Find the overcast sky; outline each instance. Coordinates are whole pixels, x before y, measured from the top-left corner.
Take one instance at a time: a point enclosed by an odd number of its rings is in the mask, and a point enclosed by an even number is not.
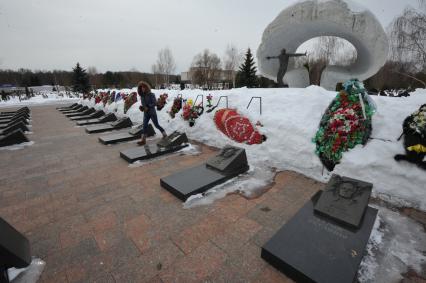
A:
[[[187,70],[196,54],[207,48],[216,53],[222,58],[227,45],[231,43],[241,50],[249,47],[255,52],[259,45],[264,29],[282,10],[298,0],[123,0],[119,1],[107,0],[0,0],[0,69],[15,69],[22,68],[48,70],[58,69],[69,70],[78,62],[84,67],[95,66],[99,72],[111,71],[124,71],[134,68],[140,71],[150,72],[157,58],[158,51],[167,46],[171,49],[177,65],[176,73]],[[385,27],[408,5],[417,7],[417,0],[352,0],[369,8]]]

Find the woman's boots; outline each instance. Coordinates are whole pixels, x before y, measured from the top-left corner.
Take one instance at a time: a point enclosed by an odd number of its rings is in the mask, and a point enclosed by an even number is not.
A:
[[[142,135],[141,139],[137,144],[140,146],[142,146],[146,144],[146,135],[144,135],[146,134]],[[161,132],[161,133],[163,137],[163,139],[167,138],[167,135],[165,131]]]
[[[145,133],[144,136],[143,134],[141,139],[137,144],[140,146],[142,146],[146,144],[146,138]]]

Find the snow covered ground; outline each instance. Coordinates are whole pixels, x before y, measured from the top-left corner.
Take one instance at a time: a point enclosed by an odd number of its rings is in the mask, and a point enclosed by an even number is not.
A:
[[[238,191],[246,195],[250,195],[270,182],[274,175],[274,170],[292,170],[322,182],[327,182],[332,174],[324,169],[319,159],[315,154],[315,145],[312,140],[318,128],[319,122],[324,112],[336,93],[316,86],[311,86],[305,89],[237,89],[218,91],[184,90],[154,90],[157,96],[165,92],[169,94],[168,103],[158,114],[160,123],[169,133],[175,130],[185,131],[190,139],[221,148],[227,144],[245,147],[251,169],[248,173],[224,185],[214,188],[204,196],[194,196],[186,202],[187,206],[209,203],[233,191]],[[344,154],[340,164],[335,167],[334,173],[374,183],[373,195],[398,206],[411,206],[426,212],[426,173],[411,163],[393,161],[393,156],[404,152],[402,141],[396,141],[402,132],[402,121],[426,102],[426,90],[419,89],[409,97],[396,98],[371,96],[377,105],[377,111],[373,118],[373,127],[372,138],[365,147],[360,145]],[[180,113],[172,120],[168,113],[172,105],[172,101],[180,92],[184,99],[196,99],[197,95],[212,94],[214,106],[220,96],[228,96],[229,108],[235,108],[241,113],[249,117],[253,123],[259,121],[264,125],[258,129],[267,136],[267,141],[260,145],[248,145],[236,143],[216,129],[213,119],[215,111],[203,114],[196,122],[195,127],[189,127],[188,122],[183,120]],[[133,122],[142,123],[143,115],[139,110],[139,104],[134,104],[126,114]],[[107,105],[106,110],[110,112],[116,112],[118,116],[123,116],[123,101]],[[259,101],[254,99],[249,109],[246,108],[252,96],[262,96],[262,116],[259,112]],[[81,101],[85,104],[103,110],[103,104],[95,105],[93,101]],[[225,107],[223,98],[218,108]],[[120,91],[130,92],[130,89]]]
[[[51,93],[53,92],[46,92],[40,95],[36,95],[27,100],[21,100],[17,97],[11,97],[9,100],[5,101],[0,100],[0,108],[4,107],[27,106],[43,105],[54,104],[59,104],[66,103],[75,102],[79,100],[78,98],[71,98],[62,93],[59,96],[57,92]]]

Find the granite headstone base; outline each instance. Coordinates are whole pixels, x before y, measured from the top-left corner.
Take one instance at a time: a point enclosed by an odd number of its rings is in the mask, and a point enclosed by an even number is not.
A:
[[[67,106],[62,107],[58,107],[55,109],[60,110],[67,110],[73,107],[75,107],[79,104],[78,103],[74,103],[74,104]]]
[[[0,112],[0,115],[8,114],[12,114],[20,112],[29,112],[29,108],[26,106],[21,108],[20,108],[14,111],[4,111]]]
[[[23,268],[28,266],[31,262],[31,257],[30,244],[27,238],[19,232],[8,223],[0,217],[0,267],[11,268],[13,267],[18,268]]]
[[[134,128],[127,132],[122,133],[112,134],[100,137],[99,138],[99,142],[106,145],[135,140],[140,139],[142,134],[143,134],[143,125],[139,125],[139,126]],[[150,137],[155,135],[155,131],[151,123],[148,126],[147,136]]]
[[[28,120],[27,120],[24,118],[19,118],[21,119],[17,119],[9,121],[8,122],[3,124],[3,123],[1,124],[0,125],[0,129],[4,129],[9,127],[14,124],[18,123],[22,123],[26,125],[30,124],[29,123]],[[1,123],[1,120],[0,122]]]
[[[12,121],[22,120],[26,120],[30,118],[29,114],[18,114],[20,115],[8,116],[0,117],[0,122],[1,124],[10,123]]]
[[[71,114],[66,114],[66,117],[71,118],[76,117],[89,115],[95,112],[96,110],[94,108],[90,108],[82,112]]]
[[[182,201],[186,201],[190,196],[204,192],[215,186],[223,183],[247,171],[249,168],[244,168],[240,171],[230,175],[227,175],[216,170],[211,169],[204,164],[203,164],[187,169],[160,179],[160,185]]]
[[[68,108],[58,109],[60,112],[63,112],[75,110],[80,108],[84,106],[80,104],[75,104],[77,105]]]
[[[357,229],[342,226],[330,218],[314,213],[314,206],[321,194],[321,190],[310,200],[262,247],[261,257],[275,267],[297,282],[340,283],[353,283],[355,278],[374,224],[378,210],[368,207],[365,213],[361,226]]]
[[[105,115],[104,111],[102,110],[98,110],[93,113],[88,115],[73,117],[69,120],[75,121],[79,121],[93,119],[101,117]]]
[[[165,138],[161,139],[157,144],[159,147],[163,147],[167,148],[169,147],[173,147],[186,143],[188,143],[188,139],[186,135],[186,133],[182,133],[177,131],[175,131],[169,135]]]
[[[64,115],[71,114],[75,114],[80,113],[88,109],[88,106],[84,106],[80,108],[75,109],[77,110],[64,111],[62,112]]]
[[[86,127],[86,132],[91,134],[94,133],[99,133],[109,131],[122,129],[130,127],[133,125],[130,119],[131,118],[125,117],[127,118],[121,118],[116,121],[108,123],[90,126]]]
[[[20,122],[12,124],[8,127],[0,130],[0,136],[3,136],[12,132],[19,129],[23,132],[29,131],[29,130],[26,124],[22,123],[23,122]]]
[[[249,167],[244,149],[230,146],[226,146],[215,156],[211,158],[205,163],[173,174],[160,179],[161,186],[183,201],[193,195],[205,192],[209,189],[241,174],[248,171]]]
[[[112,112],[101,117],[95,119],[91,119],[79,121],[77,123],[78,126],[83,126],[90,125],[99,124],[116,121],[117,119],[117,118]]]
[[[337,175],[333,175],[315,206],[314,209],[316,213],[322,214],[342,223],[342,224],[351,226],[355,228],[359,227],[363,216],[368,205],[373,185],[373,184],[350,178]]]
[[[177,146],[171,147],[160,147],[156,143],[151,144],[145,144],[147,145],[120,151],[120,157],[124,159],[130,163],[140,160],[146,160],[155,158],[163,155],[172,153],[180,150],[183,148],[188,146],[188,144],[182,144]]]
[[[0,134],[0,147],[13,145],[22,143],[30,141],[28,139],[22,131],[23,130],[18,129],[16,130],[15,130],[2,136]]]

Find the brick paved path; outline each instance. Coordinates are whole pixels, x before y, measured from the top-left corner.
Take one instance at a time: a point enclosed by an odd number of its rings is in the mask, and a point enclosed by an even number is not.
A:
[[[128,163],[119,157],[119,150],[134,147],[136,143],[127,143],[111,146],[102,145],[96,140],[101,134],[88,135],[52,106],[31,107],[33,134],[28,136],[36,144],[21,150],[0,150],[0,215],[30,239],[33,254],[48,262],[40,282],[291,282],[260,258],[260,247],[323,185],[312,180],[291,172],[284,172],[277,175],[275,185],[258,199],[248,200],[238,195],[230,195],[212,205],[183,210],[182,202],[160,187],[159,178],[200,163],[216,153],[214,149],[201,145],[202,154],[195,156],[172,155],[168,158],[135,168],[129,168]]]

